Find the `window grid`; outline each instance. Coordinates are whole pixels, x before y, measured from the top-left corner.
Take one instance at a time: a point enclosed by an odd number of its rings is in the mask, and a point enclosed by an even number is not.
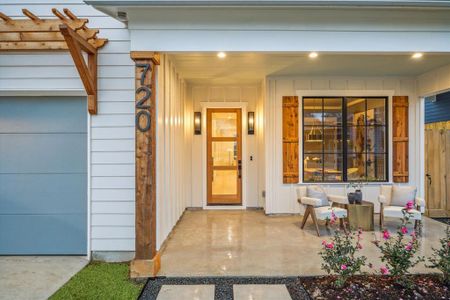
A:
[[[303,150],[303,157],[302,161],[303,167],[303,182],[349,182],[356,181],[379,182],[384,182],[388,180],[388,172],[389,168],[388,161],[388,98],[384,96],[376,97],[314,97],[303,97],[302,102],[302,118],[303,140],[302,146]],[[321,119],[322,139],[321,148],[322,152],[305,152],[305,128],[311,128],[315,125],[305,124],[305,99],[321,99]],[[347,108],[347,101],[352,98],[359,98],[364,99],[364,125],[355,125],[347,126],[347,119],[348,115]],[[341,99],[341,126],[325,125],[325,99]],[[374,124],[368,125],[368,99],[384,99],[384,125],[378,124],[375,120]],[[321,181],[305,179],[305,159],[306,155],[316,155],[321,157]],[[361,153],[364,158],[364,178],[360,178],[353,180],[348,180],[348,159],[349,155],[356,155]],[[364,148],[362,152],[348,151],[348,128],[364,127]],[[342,180],[325,180],[325,155],[336,155],[339,162],[339,166],[342,167],[341,174]],[[340,137],[342,142],[341,143],[340,151],[325,151],[325,128],[335,128],[337,131],[341,129]],[[368,142],[369,138],[368,132],[369,128],[374,128],[374,135],[378,134],[376,128],[383,128],[384,132],[383,143],[384,151],[379,152],[375,151],[370,151]],[[375,178],[379,178],[377,165],[379,161],[376,156],[383,156],[384,162],[384,171],[383,178],[379,179],[368,179],[369,175],[369,164],[371,155],[374,159],[374,168]]]

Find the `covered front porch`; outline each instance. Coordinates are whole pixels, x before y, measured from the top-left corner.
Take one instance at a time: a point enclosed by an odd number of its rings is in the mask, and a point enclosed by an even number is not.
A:
[[[327,230],[323,222],[319,225],[321,237],[316,236],[315,228],[310,219],[303,230],[299,229],[302,217],[298,215],[282,215],[266,216],[262,210],[244,210],[240,211],[230,210],[187,210],[183,215],[164,244],[161,250],[161,269],[159,275],[172,277],[177,276],[185,277],[194,276],[309,276],[326,274],[321,268],[322,260],[318,254],[322,247],[321,242],[330,239],[332,231]],[[420,255],[430,256],[432,247],[439,247],[439,238],[444,237],[446,225],[432,219],[424,217],[423,224]],[[363,232],[363,249],[361,254],[368,257],[368,262],[374,263],[374,268],[378,269],[381,264],[379,258],[380,252],[372,243],[375,237],[381,239],[378,224],[378,215],[375,215],[375,232]],[[384,225],[391,231],[395,231],[400,222],[394,219],[389,219]],[[412,272],[417,273],[430,273],[431,269],[426,268],[422,262]],[[413,223],[407,228],[412,231]]]

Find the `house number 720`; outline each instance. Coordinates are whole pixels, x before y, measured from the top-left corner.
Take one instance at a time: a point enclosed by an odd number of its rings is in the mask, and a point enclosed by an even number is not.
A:
[[[139,131],[144,132],[149,131],[151,124],[151,118],[149,110],[151,105],[146,105],[144,104],[147,100],[151,98],[152,94],[152,90],[148,86],[144,85],[144,82],[147,74],[151,69],[151,64],[136,64],[136,67],[140,68],[144,68],[140,80],[140,84],[141,86],[136,89],[135,94],[139,94],[144,91],[144,94],[141,99],[138,99],[136,105],[136,109],[142,109],[136,113],[135,120],[136,127]],[[145,126],[141,126],[140,119],[145,117]]]

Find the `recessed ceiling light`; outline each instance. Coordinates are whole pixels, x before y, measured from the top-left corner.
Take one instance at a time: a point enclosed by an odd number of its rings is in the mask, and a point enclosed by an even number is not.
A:
[[[316,52],[312,52],[310,53],[309,54],[309,58],[317,58],[318,57],[318,53]]]
[[[226,57],[226,53],[224,52],[218,52],[217,54],[217,58],[218,57],[222,59]]]
[[[419,59],[423,57],[423,53],[417,52],[418,53],[414,53],[412,56],[413,59]]]

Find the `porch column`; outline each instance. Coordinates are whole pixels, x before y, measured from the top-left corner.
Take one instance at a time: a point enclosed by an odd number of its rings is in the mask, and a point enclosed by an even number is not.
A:
[[[156,250],[156,83],[155,79],[157,68],[159,64],[159,54],[152,52],[131,52],[131,57],[135,62],[135,168],[135,257],[130,266],[130,277],[134,278],[145,277],[155,277],[160,268],[160,258],[159,254]]]

